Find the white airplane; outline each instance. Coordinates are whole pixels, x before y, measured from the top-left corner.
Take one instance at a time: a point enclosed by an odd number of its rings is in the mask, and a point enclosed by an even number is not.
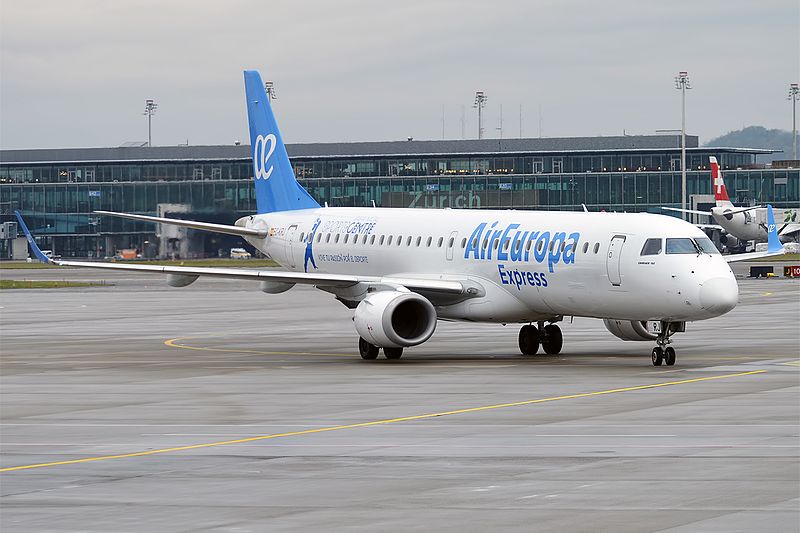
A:
[[[388,359],[400,358],[404,348],[422,344],[432,336],[439,320],[525,324],[519,330],[519,350],[526,355],[536,354],[540,346],[550,355],[562,350],[562,331],[556,323],[573,316],[601,318],[609,331],[622,340],[656,341],[651,354],[653,365],[675,364],[675,350],[670,345],[673,333],[685,331],[685,322],[713,318],[732,310],[738,302],[738,287],[731,269],[704,233],[693,225],[673,217],[649,214],[434,209],[322,208],[296,180],[259,74],[253,70],[244,73],[258,213],[238,219],[233,226],[130,214],[98,212],[109,215],[237,235],[280,264],[284,270],[163,266],[59,260],[44,257],[18,212],[19,221],[38,260],[60,266],[97,268],[166,274],[168,285],[183,288],[202,276],[254,280],[265,293],[279,293],[303,283],[330,293],[353,311],[360,355],[365,359],[376,359],[381,349]],[[749,259],[783,252],[772,225],[769,251],[746,255]]]
[[[761,206],[741,207],[737,208],[730,201],[720,167],[716,158],[712,156],[710,160],[712,185],[716,205],[709,211],[704,211],[665,207],[661,208],[665,210],[689,213],[713,218],[716,224],[696,224],[701,228],[710,228],[720,230],[722,234],[721,242],[730,249],[734,249],[749,241],[762,242],[768,242],[768,230],[767,209]],[[776,229],[781,242],[791,242],[797,239],[800,228],[800,223],[796,223],[797,213],[791,210],[784,212],[784,223]]]

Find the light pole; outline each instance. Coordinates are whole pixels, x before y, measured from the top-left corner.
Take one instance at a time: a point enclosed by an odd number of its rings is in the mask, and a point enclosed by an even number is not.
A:
[[[475,95],[475,100],[472,108],[477,108],[478,112],[478,139],[482,139],[483,135],[482,118],[482,108],[485,107],[488,97],[483,91],[477,91]]]
[[[686,220],[686,212],[685,214],[686,204],[687,183],[686,174],[686,157],[685,134],[685,91],[691,87],[687,71],[680,71],[675,78],[675,88],[681,90],[682,96],[682,114],[681,137],[681,173],[682,177],[681,186],[681,200],[682,218]]]
[[[147,99],[146,102],[145,111],[142,113],[148,117],[148,147],[152,146],[152,126],[151,128],[152,120],[152,115],[155,114],[158,104],[151,99]]]
[[[798,158],[797,153],[797,146],[798,148],[797,139],[796,112],[796,105],[797,101],[800,97],[800,87],[797,82],[790,84],[788,99],[792,101],[793,113],[793,142],[792,146],[793,160],[797,161]]]

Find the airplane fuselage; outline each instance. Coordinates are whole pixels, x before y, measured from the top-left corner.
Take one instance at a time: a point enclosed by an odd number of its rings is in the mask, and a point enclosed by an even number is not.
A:
[[[691,321],[710,318],[724,313],[735,307],[739,294],[735,279],[725,260],[719,254],[695,253],[640,255],[647,238],[706,238],[701,229],[673,217],[646,214],[585,213],[571,212],[390,209],[360,208],[321,208],[247,216],[237,224],[268,231],[267,238],[249,237],[248,241],[289,271],[441,279],[468,277],[485,290],[486,297],[436,307],[439,318],[493,322],[527,322],[565,316],[581,316],[627,320]]]

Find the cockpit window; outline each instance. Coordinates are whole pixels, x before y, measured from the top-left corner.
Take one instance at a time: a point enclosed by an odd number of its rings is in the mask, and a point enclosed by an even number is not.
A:
[[[662,238],[651,238],[647,239],[643,247],[640,255],[657,255],[661,253],[662,249]]]
[[[718,250],[711,240],[706,237],[701,238],[696,238],[694,239],[699,248],[705,253],[710,255],[719,254]]]
[[[666,238],[666,254],[695,254],[699,253],[699,250],[691,238]]]

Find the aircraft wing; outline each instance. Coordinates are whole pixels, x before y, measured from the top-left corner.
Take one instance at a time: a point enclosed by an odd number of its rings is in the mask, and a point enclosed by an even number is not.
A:
[[[721,226],[716,224],[696,224],[694,225],[702,229],[715,229],[720,230],[725,229]]]
[[[666,207],[661,206],[661,209],[664,210],[680,212],[688,213],[707,216],[712,216],[711,212],[703,211],[686,209]]]
[[[788,223],[783,226],[778,234],[782,236],[792,234],[790,233],[800,232],[800,224],[796,223]]]
[[[480,294],[466,278],[462,281],[455,279],[448,280],[416,277],[404,277],[400,278],[336,274],[308,273],[261,269],[169,266],[103,262],[59,260],[51,259],[42,253],[18,211],[15,214],[36,258],[41,262],[57,266],[141,272],[179,276],[190,282],[195,278],[201,276],[259,281],[268,281],[311,285],[323,288],[346,288],[362,284],[366,286],[401,286],[415,292],[456,295],[472,297]]]
[[[158,217],[103,211],[98,210],[94,213],[135,220],[167,224],[185,227],[200,230],[243,236],[248,236],[265,237],[268,233],[264,230],[259,230],[229,225],[202,222],[186,220]]]

